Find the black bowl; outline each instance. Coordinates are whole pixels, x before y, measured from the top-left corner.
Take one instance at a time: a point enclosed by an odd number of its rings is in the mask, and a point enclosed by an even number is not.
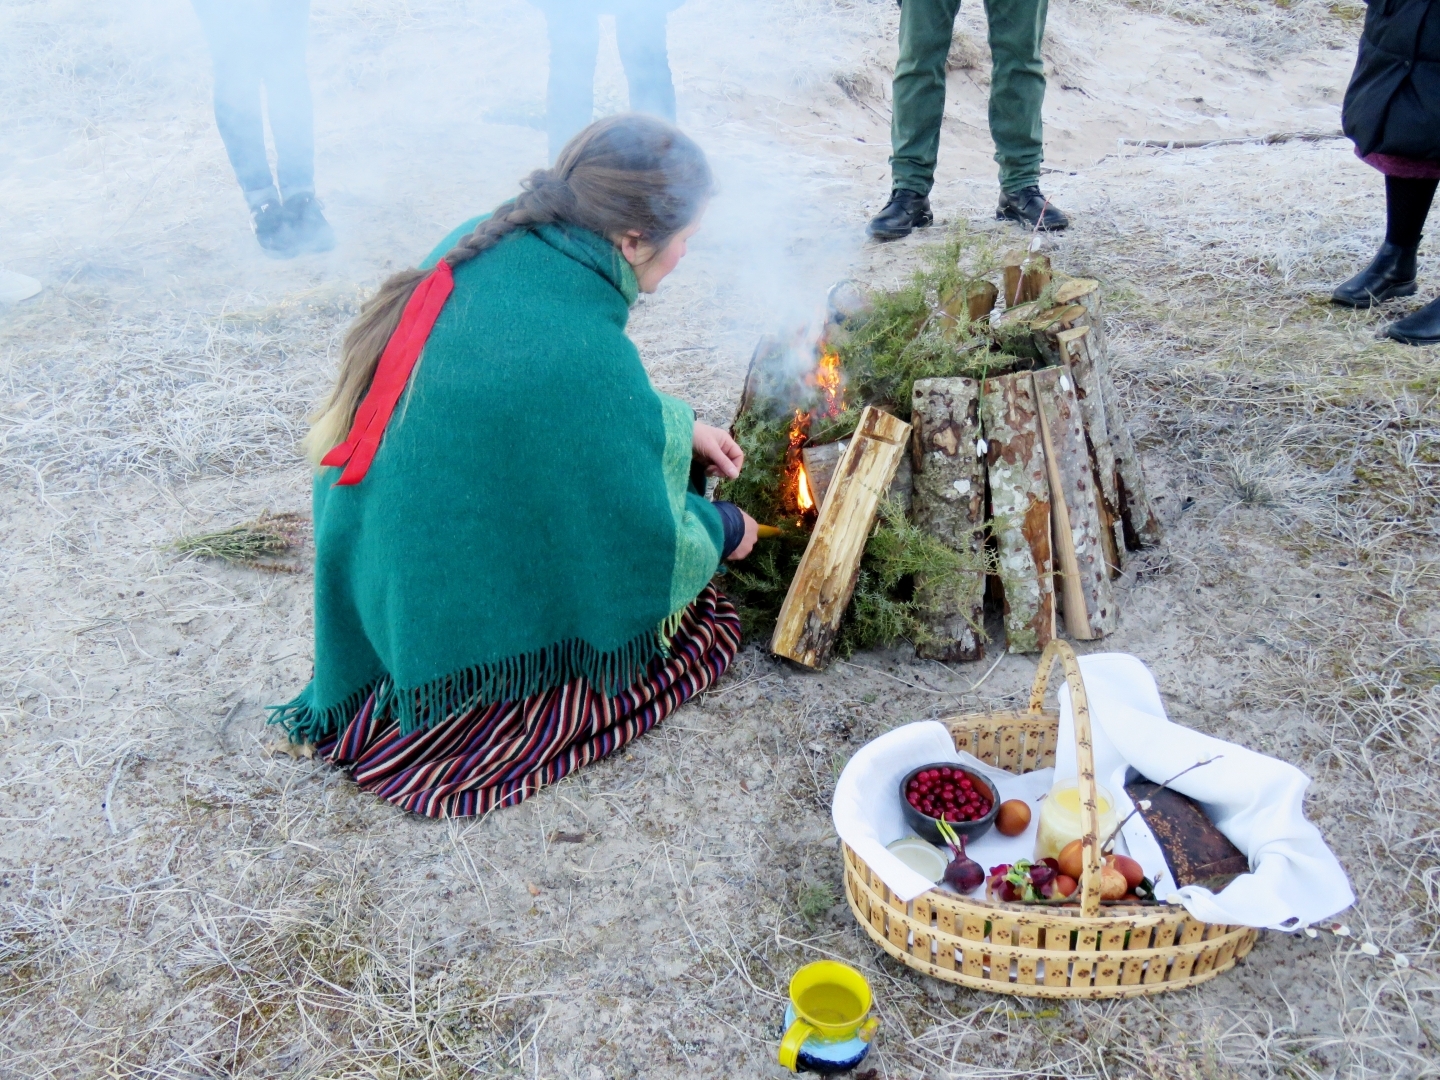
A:
[[[922,838],[943,848],[946,842],[938,827],[936,818],[929,816],[912,806],[906,797],[907,788],[912,778],[922,771],[947,767],[960,772],[969,778],[983,792],[988,792],[991,805],[989,810],[981,819],[961,822],[946,822],[956,834],[972,839],[988,831],[993,825],[999,809],[998,793],[991,782],[982,775],[954,762],[938,762],[918,767],[905,775],[899,786],[899,794],[906,823]]]

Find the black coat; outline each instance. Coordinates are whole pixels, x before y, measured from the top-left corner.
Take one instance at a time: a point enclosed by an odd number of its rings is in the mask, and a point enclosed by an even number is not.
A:
[[[1377,153],[1430,161],[1440,161],[1440,0],[1369,0],[1357,62],[1343,102],[1343,127],[1361,155]]]

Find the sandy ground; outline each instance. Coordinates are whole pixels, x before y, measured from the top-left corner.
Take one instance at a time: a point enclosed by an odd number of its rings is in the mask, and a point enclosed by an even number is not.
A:
[[[1374,249],[1383,212],[1379,181],[1337,141],[1221,145],[1169,152],[1119,143],[1335,132],[1357,27],[1346,5],[1055,2],[1050,23],[1046,191],[1077,220],[1054,254],[1059,267],[1106,281],[1113,348],[1169,538],[1126,570],[1121,631],[1083,651],[1128,650],[1151,664],[1175,719],[1293,761],[1316,777],[1308,807],[1355,880],[1349,937],[1266,934],[1246,964],[1198,989],[1125,1004],[1052,1006],[955,990],[893,965],[858,931],[842,901],[828,805],[835,774],[855,746],[901,722],[1017,702],[1035,670],[1031,657],[946,668],[895,650],[802,675],[749,646],[722,683],[622,754],[484,821],[440,824],[405,818],[314,761],[273,755],[262,709],[304,685],[311,661],[308,572],[263,574],[175,556],[177,536],[308,504],[308,478],[293,445],[330,372],[338,337],[363,292],[467,216],[495,204],[543,157],[543,20],[528,6],[443,0],[320,0],[313,19],[320,192],[341,240],[332,255],[270,263],[255,248],[209,112],[207,62],[189,8],[175,0],[130,8],[11,0],[0,13],[0,266],[42,279],[41,296],[0,313],[0,740],[0,1076],[781,1076],[773,1056],[789,972],[818,956],[844,957],[870,974],[885,1027],[869,1063],[887,1077],[1436,1076],[1435,943],[1440,913],[1437,648],[1436,355],[1378,341],[1385,318],[1334,311],[1323,297]],[[863,223],[887,195],[888,89],[897,14],[889,3],[691,1],[671,18],[682,121],[710,150],[724,188],[680,273],[638,308],[631,328],[657,383],[725,423],[756,336],[812,309],[835,278],[891,283],[915,265],[924,236],[881,248],[862,244]],[[963,10],[935,203],[940,220],[1018,238],[994,222],[981,7]],[[608,40],[599,77],[601,108],[623,105],[624,81]],[[1435,257],[1425,257],[1421,300],[1440,290]]]

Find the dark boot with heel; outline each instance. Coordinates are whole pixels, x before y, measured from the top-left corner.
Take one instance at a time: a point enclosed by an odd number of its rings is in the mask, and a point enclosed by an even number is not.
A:
[[[1410,315],[1387,327],[1386,334],[1389,338],[1405,344],[1419,346],[1440,344],[1440,299],[1436,299]]]
[[[1332,296],[1333,302],[1353,308],[1367,309],[1390,299],[1412,295],[1416,292],[1417,247],[1404,248],[1386,241],[1381,247],[1370,266],[1336,288]]]

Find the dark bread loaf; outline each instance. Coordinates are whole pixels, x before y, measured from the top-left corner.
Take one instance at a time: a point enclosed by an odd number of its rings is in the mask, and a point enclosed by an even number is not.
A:
[[[1146,799],[1150,807],[1139,809],[1139,813],[1155,837],[1163,853],[1174,884],[1178,887],[1194,884],[1217,893],[1237,876],[1250,871],[1248,860],[1208,818],[1199,804],[1185,795],[1150,781],[1131,767],[1126,773],[1125,790],[1137,807]]]

